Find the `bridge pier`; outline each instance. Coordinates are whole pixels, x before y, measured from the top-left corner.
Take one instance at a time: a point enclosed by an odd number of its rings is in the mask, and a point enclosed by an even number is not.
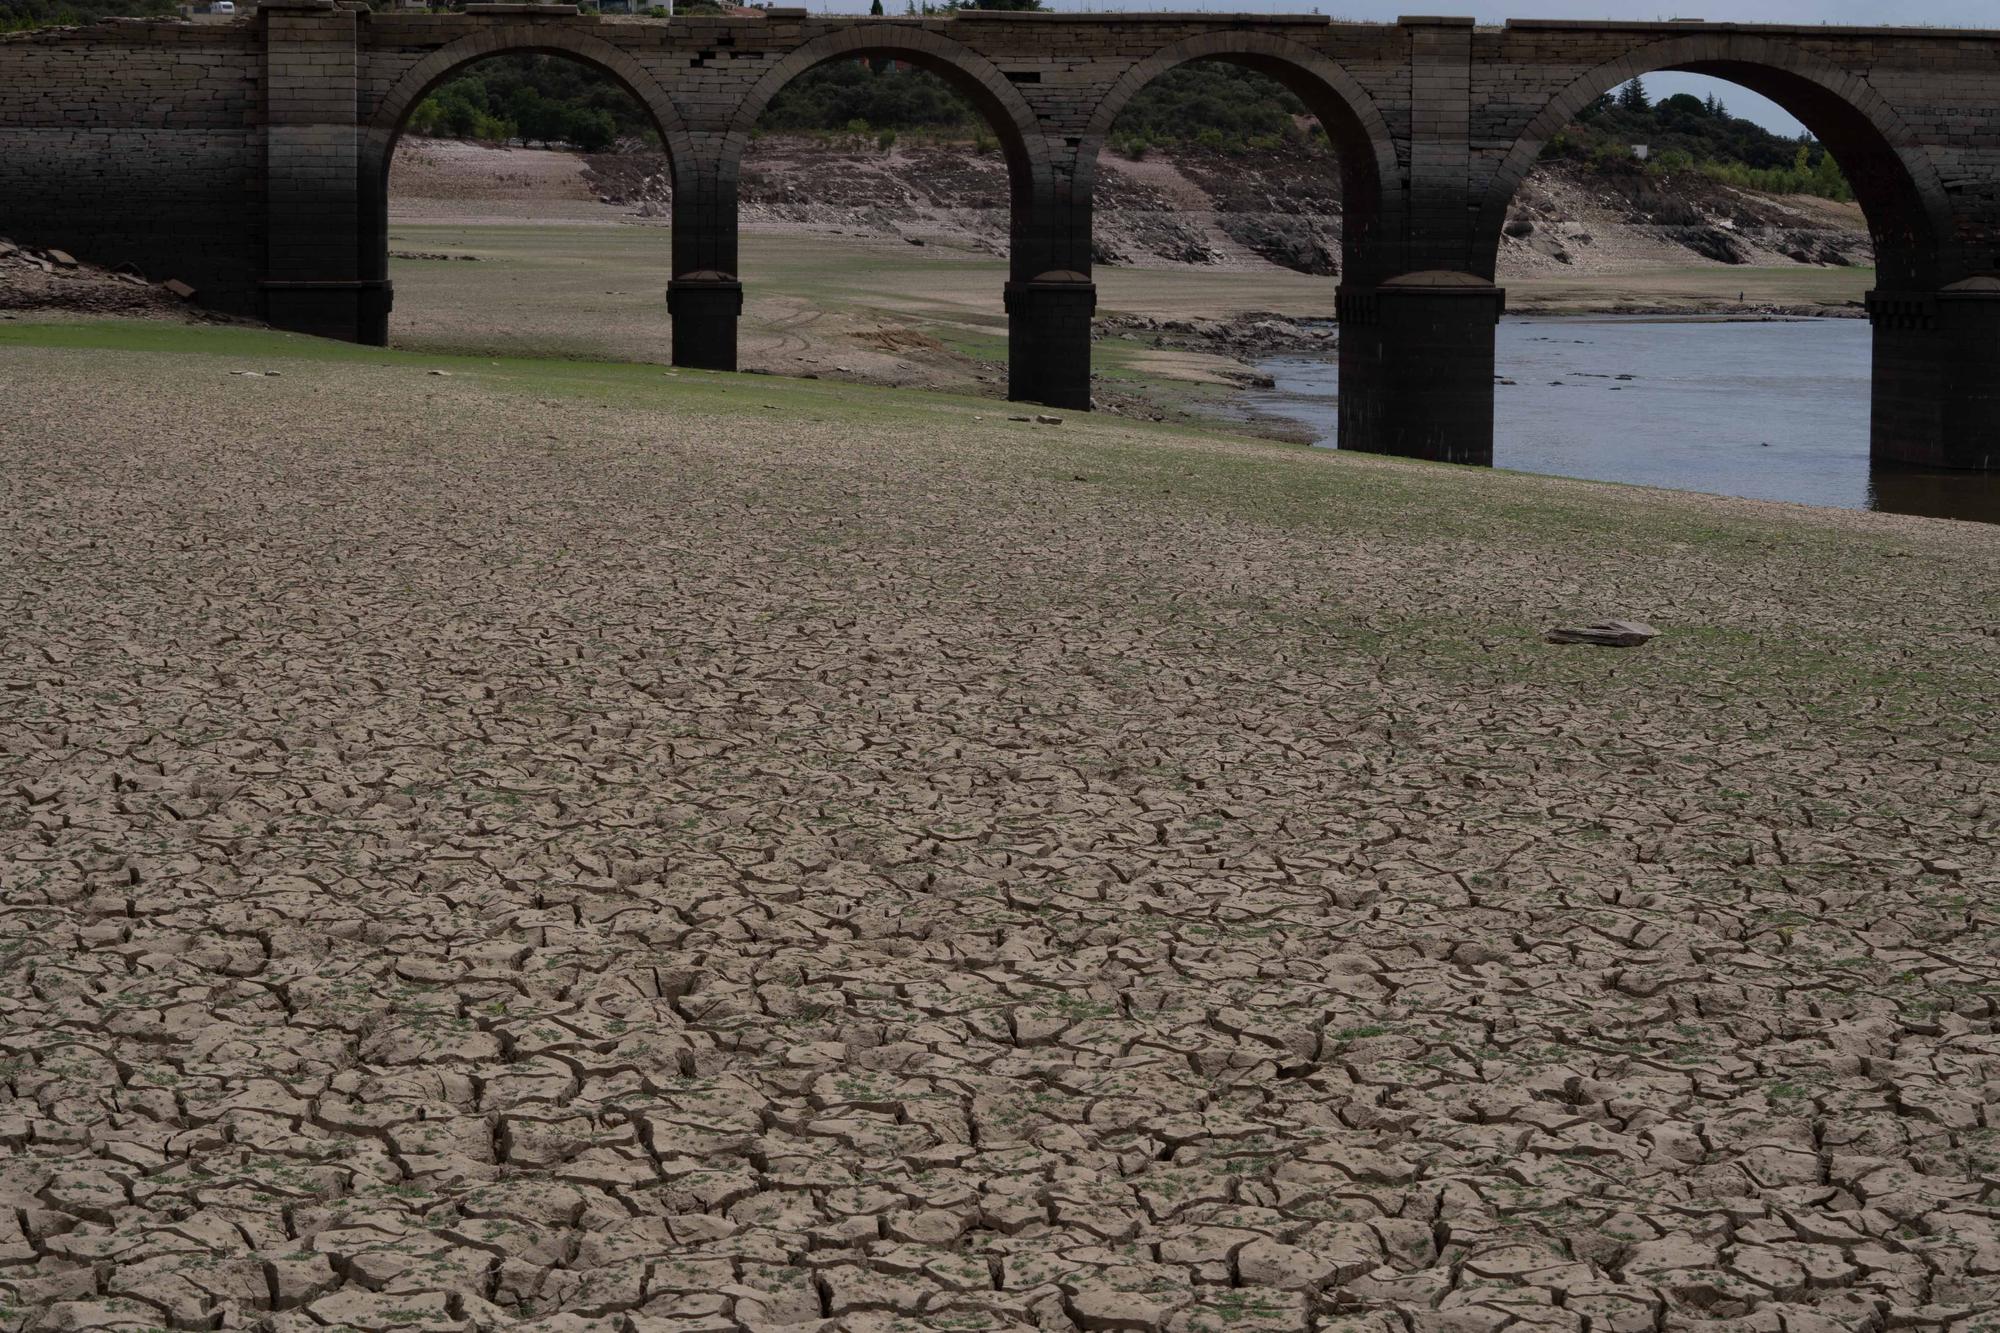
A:
[[[357,342],[386,342],[390,288],[386,278],[363,275],[359,245],[361,160],[357,104],[359,69],[357,10],[335,8],[329,0],[266,0],[257,17],[262,26],[264,74],[264,265],[258,284],[259,312],[273,327]]]
[[[1980,275],[1931,292],[1870,291],[1867,303],[1873,334],[1871,456],[1877,464],[1975,471],[2000,470],[2000,276]]]
[[[1005,304],[1009,320],[1009,399],[1074,410],[1089,410],[1092,403],[1090,371],[1091,353],[1091,322],[1096,306],[1096,287],[1083,273],[1067,270],[1046,271],[1029,281],[1010,281],[1005,287]]]
[[[1001,140],[1009,177],[1013,245],[1007,285],[1011,397],[1076,411],[1090,406],[1091,218],[1099,158],[1123,109],[1155,78],[1192,60],[1226,60],[1278,77],[1319,119],[1343,161],[1340,439],[1344,448],[1476,464],[1492,461],[1494,332],[1505,294],[1491,281],[1512,201],[1551,139],[1608,89],[1652,69],[1728,76],[1803,116],[1846,169],[1877,239],[1872,453],[1879,466],[2000,472],[2000,85],[1990,78],[2000,32],[1665,22],[1518,21],[1487,29],[1456,18],[1348,25],[1316,15],[1038,15],[966,10],[892,23],[785,9],[614,25],[565,5],[477,4],[451,15],[372,10],[345,0],[262,0],[254,19],[232,24],[127,23],[31,32],[0,43],[0,228],[15,240],[189,282],[205,305],[313,334],[380,344],[389,330],[386,175],[398,137],[426,95],[462,67],[508,51],[569,56],[613,77],[646,108],[674,166],[672,249],[667,296],[677,365],[733,369],[743,300],[736,228],[740,161],[760,116],[792,79],[827,60],[894,59],[937,72],[972,99]]]
[[[1493,457],[1495,329],[1504,304],[1504,291],[1488,281],[1466,273],[1435,270],[1402,275],[1370,288],[1344,285],[1336,292],[1340,331],[1339,358],[1338,444],[1340,448],[1436,461],[1491,465]]]
[[[671,279],[666,292],[671,321],[671,360],[675,366],[724,371],[737,370],[737,325],[743,306],[743,285],[734,275],[714,270],[701,270]]]
[[[275,328],[293,332],[377,346],[387,345],[389,311],[393,301],[392,284],[386,280],[336,280],[320,281],[267,278],[260,283],[264,320]]]

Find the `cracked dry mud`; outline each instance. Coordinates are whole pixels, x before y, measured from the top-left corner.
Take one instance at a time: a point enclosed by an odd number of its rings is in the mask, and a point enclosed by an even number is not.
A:
[[[0,874],[0,1307],[6,1328],[733,1330],[1569,1330],[1993,1328],[2000,1314],[1994,679],[2000,557],[1991,530],[1340,458],[1084,420],[1015,427],[988,406],[695,376],[616,403],[398,365],[282,363],[283,378],[230,377],[229,358],[6,350],[0,418]],[[1546,625],[1598,614],[1643,614],[1663,637],[1633,654],[1539,644]]]

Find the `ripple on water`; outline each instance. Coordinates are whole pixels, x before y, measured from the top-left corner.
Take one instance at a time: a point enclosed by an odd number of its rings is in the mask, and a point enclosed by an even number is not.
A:
[[[1872,468],[1869,457],[1870,329],[1865,320],[1681,321],[1623,317],[1503,319],[1495,347],[1497,385],[1495,461],[1501,468],[1819,505],[2000,522],[2000,476]],[[1259,365],[1276,383],[1254,399],[1261,412],[1300,421],[1331,445],[1337,414],[1337,367],[1331,359],[1274,358]]]

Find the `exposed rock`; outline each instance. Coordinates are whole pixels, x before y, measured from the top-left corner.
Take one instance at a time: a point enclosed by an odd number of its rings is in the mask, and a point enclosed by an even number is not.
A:
[[[1658,630],[1642,622],[1618,619],[1610,619],[1588,625],[1552,628],[1544,634],[1544,641],[1553,644],[1586,644],[1611,647],[1633,647],[1642,645],[1658,635]]]
[[[1604,248],[1603,266],[1627,263],[1640,251],[1659,264],[1689,257],[1724,264],[1870,263],[1870,240],[1857,211],[1817,200],[1784,200],[1737,190],[1694,172],[1659,178],[1641,173],[1595,172],[1567,162],[1537,166],[1517,195],[1500,255],[1503,274],[1555,267],[1597,271],[1601,262],[1581,250]],[[1250,268],[1266,263],[1327,277],[1338,274],[1342,240],[1342,188],[1337,158],[1293,149],[1239,152],[1157,146],[1140,161],[1102,154],[1095,198],[1092,262],[1127,265]],[[1006,165],[998,154],[972,152],[961,146],[899,145],[886,153],[866,137],[824,139],[766,135],[753,142],[744,159],[741,206],[744,221],[950,244],[1004,254],[1008,237]],[[592,195],[646,218],[670,216],[671,180],[664,156],[623,150],[584,158]],[[905,234],[921,224],[923,239]]]

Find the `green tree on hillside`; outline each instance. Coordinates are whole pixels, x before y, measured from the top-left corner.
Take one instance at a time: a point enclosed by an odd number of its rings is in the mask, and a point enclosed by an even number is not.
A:
[[[471,70],[439,86],[413,111],[408,128],[413,133],[497,141],[517,139],[532,143],[565,144],[588,151],[603,151],[625,136],[656,140],[657,132],[646,112],[622,86],[592,67],[560,57],[511,54],[482,61]]]
[[[1249,148],[1270,149],[1288,143],[1297,148],[1313,149],[1321,143],[1311,130],[1301,128],[1300,119],[1308,114],[1304,102],[1268,76],[1224,61],[1195,61],[1164,72],[1139,92],[1121,113],[1112,128],[1111,141],[1130,156],[1152,145],[1187,144],[1230,150]]]
[[[1576,123],[1551,139],[1543,154],[1546,159],[1571,161],[1614,172],[1646,171],[1659,176],[1692,169],[1733,186],[1773,193],[1805,193],[1838,200],[1853,199],[1851,187],[1824,146],[1809,138],[1793,139],[1778,135],[1751,121],[1730,115],[1720,99],[1677,94],[1637,109],[1628,84],[1613,96],[1597,99],[1580,113]],[[1631,156],[1630,144],[1647,143],[1652,151],[1649,162],[1642,165]]]
[[[760,129],[786,131],[840,131],[859,125],[861,131],[951,129],[979,124],[978,114],[941,78],[931,72],[889,61],[847,60],[827,63],[805,73],[781,89],[759,120]]]

